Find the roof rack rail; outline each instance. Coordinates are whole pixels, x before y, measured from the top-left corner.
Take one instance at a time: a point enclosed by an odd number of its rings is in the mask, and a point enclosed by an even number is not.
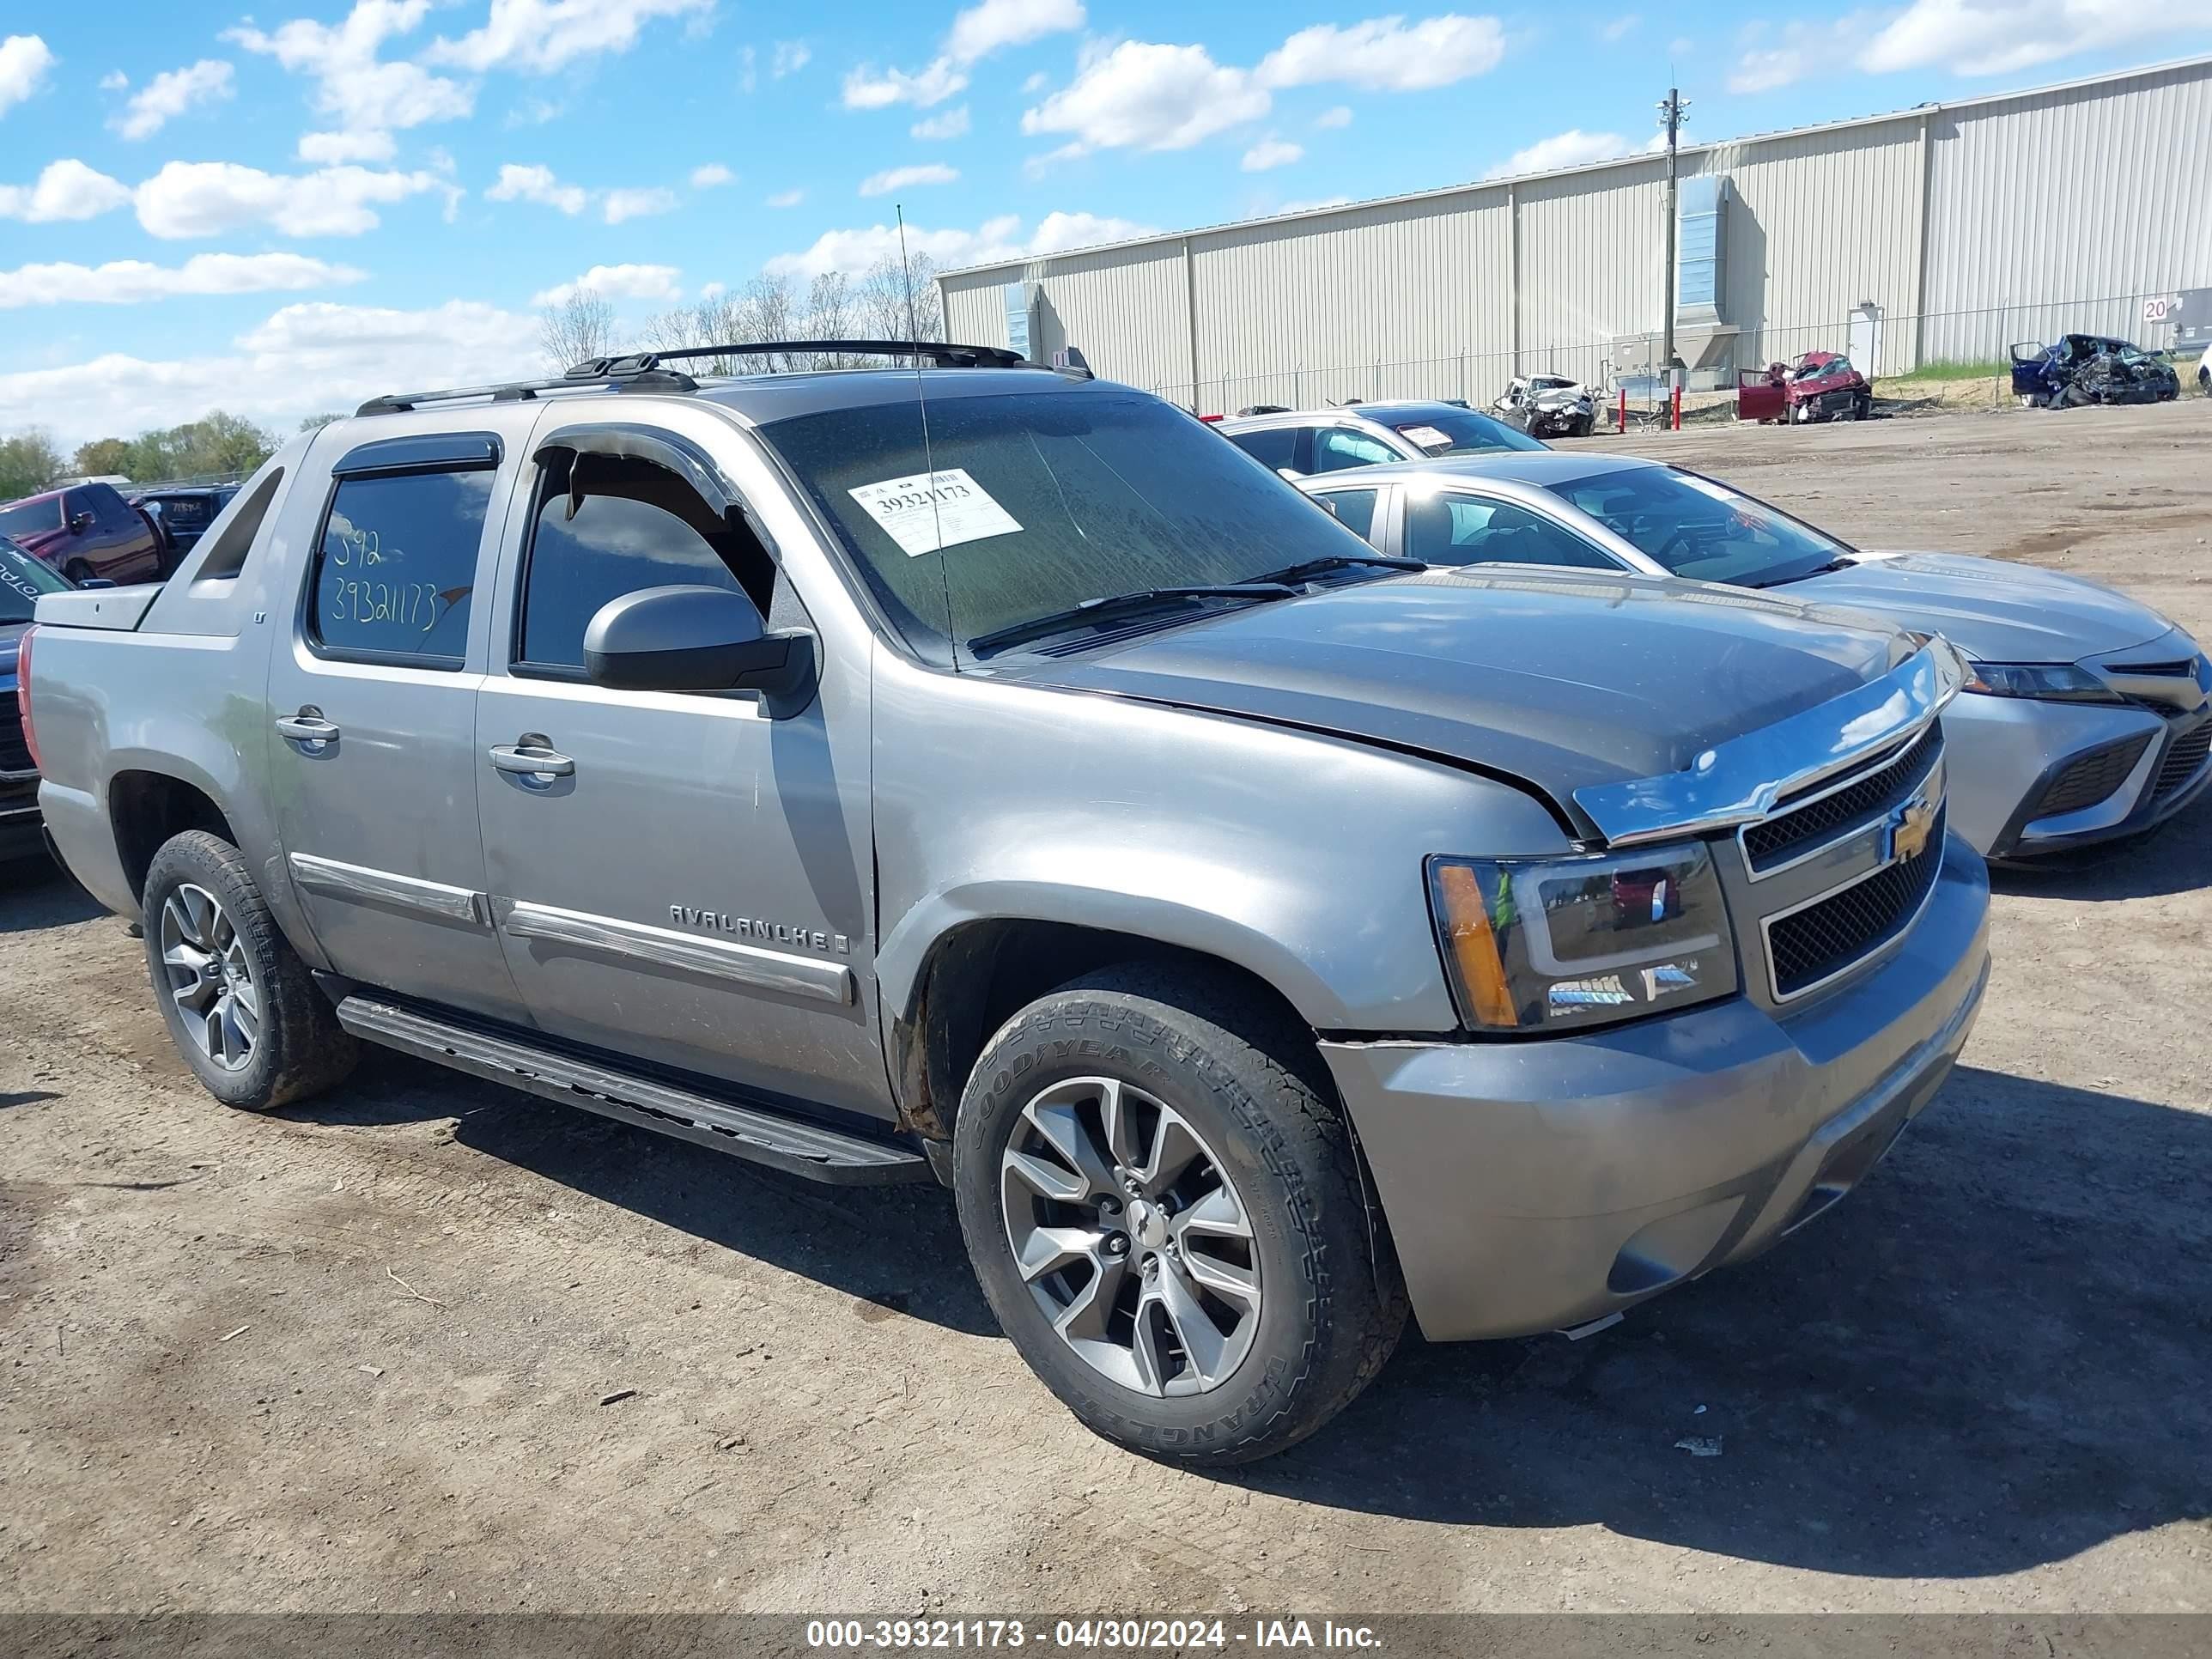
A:
[[[602,375],[625,377],[653,372],[670,361],[764,355],[839,353],[923,358],[937,368],[1044,368],[1015,351],[1000,347],[936,342],[875,339],[804,339],[672,348],[590,359],[571,367],[569,376],[591,379]]]
[[[409,411],[426,404],[484,398],[495,404],[533,399],[541,391],[573,390],[587,381],[601,380],[640,389],[686,392],[697,390],[697,381],[678,370],[659,370],[650,365],[632,368],[599,365],[622,365],[629,359],[597,359],[570,369],[562,376],[510,382],[382,395],[362,404],[355,412],[358,417]]]
[[[675,348],[591,358],[575,364],[558,377],[383,395],[360,404],[355,414],[366,416],[410,411],[426,404],[484,398],[495,404],[529,400],[544,392],[574,389],[591,382],[605,382],[621,388],[686,392],[698,390],[698,382],[681,370],[663,366],[672,361],[766,355],[830,352],[921,358],[939,368],[1047,368],[1006,348],[920,341],[829,339],[785,341]]]

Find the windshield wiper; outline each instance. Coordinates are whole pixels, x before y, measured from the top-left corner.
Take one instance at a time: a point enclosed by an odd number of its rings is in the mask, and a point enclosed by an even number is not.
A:
[[[1094,622],[1156,610],[1171,609],[1192,601],[1218,599],[1256,602],[1295,597],[1297,590],[1283,581],[1265,578],[1241,583],[1155,587],[1086,600],[1073,607],[1034,617],[969,640],[969,649],[980,655]]]
[[[1849,558],[1838,558],[1811,568],[1763,581],[1747,584],[1751,587],[1762,589],[1790,584],[1814,576],[1856,568],[1858,561]]]
[[[1334,555],[1309,559],[1251,578],[1255,583],[1297,584],[1340,568],[1370,566],[1410,571],[1424,571],[1430,567],[1423,561],[1377,555]]]

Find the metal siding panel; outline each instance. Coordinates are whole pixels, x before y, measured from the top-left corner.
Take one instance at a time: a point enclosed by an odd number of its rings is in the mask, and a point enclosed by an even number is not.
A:
[[[2205,134],[2212,130],[2212,65],[2193,64],[2106,88],[2077,88],[1937,114],[1933,129],[1927,354],[1931,360],[2001,357],[2008,343],[2078,330],[2163,343],[2165,330],[2140,321],[2143,295],[2212,282],[2212,198]]]

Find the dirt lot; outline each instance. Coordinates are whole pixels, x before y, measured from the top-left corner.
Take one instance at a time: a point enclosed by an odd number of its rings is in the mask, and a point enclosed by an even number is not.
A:
[[[1094,1440],[1054,1405],[998,1336],[963,1264],[948,1199],[933,1190],[837,1194],[395,1059],[375,1060],[340,1094],[270,1121],[225,1113],[190,1083],[151,1007],[138,945],[58,880],[0,896],[0,1609],[865,1610],[2212,1610],[2212,1109],[2205,1083],[2212,975],[2212,806],[2102,865],[1999,878],[1995,988],[1955,1082],[1884,1169],[1838,1213],[1752,1266],[1686,1287],[1594,1340],[1403,1349],[1380,1383],[1322,1438],[1230,1478],[1172,1474]],[[1636,441],[1728,476],[1867,544],[1967,550],[2063,567],[2127,586],[2212,640],[2210,406],[1705,432]],[[1717,1458],[1676,1449],[1688,1435],[1719,1437]]]

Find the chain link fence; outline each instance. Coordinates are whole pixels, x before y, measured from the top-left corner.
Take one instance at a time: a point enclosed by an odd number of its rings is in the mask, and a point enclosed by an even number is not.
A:
[[[1952,382],[1989,380],[1991,401],[2008,398],[2012,348],[2020,343],[2050,343],[2068,332],[2111,337],[2154,352],[2172,349],[2188,315],[2185,291],[2167,289],[1915,313],[1891,312],[1875,303],[1838,317],[1788,325],[1680,327],[1675,349],[1686,363],[1687,397],[1696,405],[1733,395],[1740,373],[1756,373],[1819,349],[1840,353],[1875,380]],[[1255,407],[1311,408],[1344,403],[1404,399],[1453,400],[1485,409],[1503,395],[1516,375],[1556,374],[1586,385],[1601,398],[1603,420],[1626,394],[1632,421],[1655,419],[1666,404],[1662,340],[1654,331],[1490,351],[1358,362],[1304,363],[1183,382],[1154,383],[1149,390],[1202,414],[1231,414]],[[2197,345],[2176,366],[2186,389],[2195,385]]]

